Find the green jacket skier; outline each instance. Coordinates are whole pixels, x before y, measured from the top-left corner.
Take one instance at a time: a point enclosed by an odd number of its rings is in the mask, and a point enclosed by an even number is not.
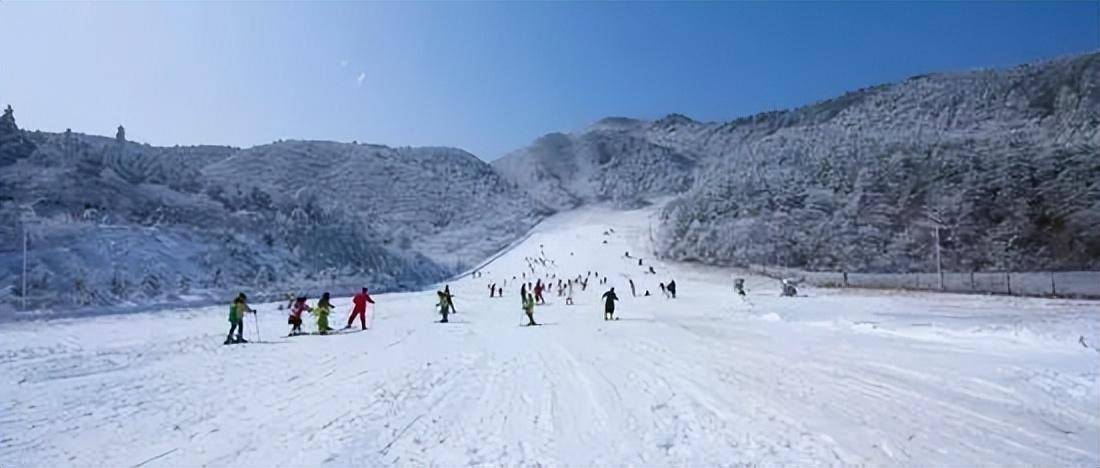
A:
[[[229,309],[228,320],[231,325],[226,339],[224,344],[243,343],[248,343],[243,337],[243,317],[245,313],[254,312],[246,303],[247,299],[245,293],[240,293],[232,302]],[[233,337],[234,333],[236,333],[236,338]]]
[[[318,332],[323,335],[328,334],[331,329],[328,322],[328,317],[334,308],[330,303],[330,296],[328,292],[325,292],[315,307],[311,309],[311,313],[316,317]]]
[[[539,324],[534,321],[533,317],[535,306],[535,299],[533,295],[529,294],[525,294],[525,296],[522,301],[523,309],[529,320],[528,326],[534,326]]]

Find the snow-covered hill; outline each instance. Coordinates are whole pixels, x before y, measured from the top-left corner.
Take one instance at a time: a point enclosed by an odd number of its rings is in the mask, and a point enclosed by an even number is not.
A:
[[[1100,461],[1100,327],[1094,302],[1063,300],[850,290],[804,290],[802,297],[780,298],[776,281],[730,270],[651,259],[649,233],[657,221],[659,207],[630,211],[590,206],[548,218],[522,242],[481,269],[482,276],[450,282],[458,312],[447,325],[434,323],[435,291],[376,295],[369,331],[345,335],[287,337],[286,316],[272,304],[258,305],[261,343],[224,346],[225,306],[65,320],[0,324],[0,462],[7,466],[397,466],[536,465],[597,466],[856,465],[879,466],[1096,466]],[[516,277],[533,273],[545,279],[591,275],[586,291],[575,287],[573,307],[551,291],[534,314],[543,327],[523,327]],[[601,294],[613,286],[619,295],[618,321],[603,322]],[[747,277],[748,301],[733,295],[730,275]],[[675,279],[679,298],[666,300],[657,286]],[[349,301],[341,298],[333,323],[344,322]],[[488,283],[504,287],[504,298],[488,298]],[[257,338],[255,323],[247,317],[247,336]]]
[[[642,131],[641,121],[614,118],[601,120],[582,133],[575,135],[555,133],[544,136],[530,146],[507,155],[493,162],[493,167],[508,179],[548,206],[558,210],[568,209],[586,203],[609,201],[623,207],[633,207],[649,198],[682,192],[691,186],[697,162],[696,156],[689,152],[677,151],[650,141]]]
[[[765,264],[856,271],[935,271],[932,219],[942,224],[944,268],[957,271],[1100,268],[1100,143],[1100,52],[1005,69],[917,76],[902,82],[872,87],[793,110],[765,113],[727,122],[705,123],[675,114],[656,121],[610,118],[574,135],[551,134],[493,164],[496,169],[540,199],[559,207],[598,199],[675,194],[655,232],[659,251],[667,258],[718,264]]]
[[[23,230],[29,231],[29,308],[67,314],[92,305],[95,311],[158,302],[179,303],[221,297],[239,289],[260,289],[272,295],[318,286],[371,284],[382,291],[417,288],[469,268],[518,238],[546,213],[539,204],[500,178],[487,164],[460,150],[445,148],[401,148],[328,142],[285,141],[247,149],[208,146],[163,148],[127,142],[122,129],[115,139],[72,133],[27,132],[17,129],[10,109],[0,120],[0,312],[4,320],[21,307]]]

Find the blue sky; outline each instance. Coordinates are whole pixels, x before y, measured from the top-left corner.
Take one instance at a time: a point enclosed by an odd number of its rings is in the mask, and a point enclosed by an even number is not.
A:
[[[1100,49],[1100,2],[848,3],[237,3],[29,3],[0,1],[0,27],[6,42],[0,54],[0,104],[12,104],[22,128],[112,135],[121,122],[131,140],[160,145],[209,143],[248,146],[286,138],[371,142],[392,145],[440,145],[460,147],[491,160],[548,132],[576,130],[607,115],[656,118],[675,111],[700,120],[727,120],[758,112],[806,104],[854,89],[928,72],[1004,66]]]

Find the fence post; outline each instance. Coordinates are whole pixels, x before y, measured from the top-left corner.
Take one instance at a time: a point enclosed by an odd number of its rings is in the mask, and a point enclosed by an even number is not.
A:
[[[1007,293],[1012,296],[1011,283],[1011,279],[1010,274],[1009,272],[1005,272],[1006,279]]]
[[[972,292],[976,290],[975,283],[974,275],[974,271],[972,270],[970,274],[970,283]]]
[[[848,272],[844,271],[843,274],[843,282],[845,288],[849,287],[848,274]]]
[[[1051,296],[1056,298],[1057,294],[1055,279],[1055,272],[1051,270],[1051,291],[1052,289]]]

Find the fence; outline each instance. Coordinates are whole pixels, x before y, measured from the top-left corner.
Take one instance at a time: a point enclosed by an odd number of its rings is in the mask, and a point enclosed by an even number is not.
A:
[[[929,290],[962,293],[976,293],[1035,296],[1083,298],[1100,298],[1100,271],[1028,272],[992,272],[942,273],[942,287],[939,274],[933,273],[898,273],[894,274],[835,272],[813,272],[781,267],[750,265],[749,271],[775,278],[796,278],[807,284],[823,287],[852,287],[863,288]]]

